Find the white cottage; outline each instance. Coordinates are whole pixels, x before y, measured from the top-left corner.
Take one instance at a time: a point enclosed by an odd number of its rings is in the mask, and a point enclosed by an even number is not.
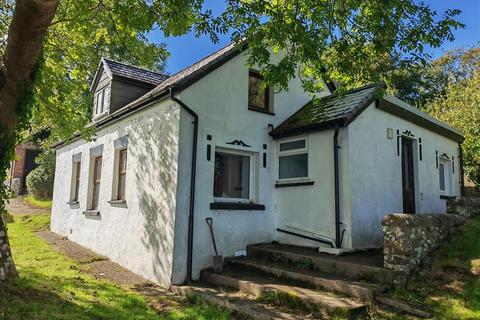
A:
[[[205,218],[212,217],[220,255],[231,256],[244,254],[247,244],[275,241],[336,251],[382,246],[381,220],[386,214],[401,212],[416,214],[446,212],[446,198],[462,194],[463,190],[461,145],[463,138],[461,133],[392,96],[379,96],[376,85],[365,86],[336,96],[334,84],[328,83],[322,99],[314,100],[304,91],[298,78],[289,81],[289,90],[277,92],[263,85],[258,71],[247,67],[247,51],[234,45],[230,45],[170,77],[109,60],[103,59],[91,88],[95,94],[94,111],[91,126],[95,128],[94,140],[86,141],[80,137],[58,144],[51,230],[107,257],[146,278],[165,286],[198,278],[200,270],[212,264],[212,244]]]

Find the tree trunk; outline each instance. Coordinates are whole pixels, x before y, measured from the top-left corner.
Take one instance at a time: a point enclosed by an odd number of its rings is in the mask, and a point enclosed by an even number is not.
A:
[[[59,0],[17,0],[13,17],[9,27],[7,43],[3,59],[0,63],[0,181],[4,181],[16,140],[17,134],[28,118],[28,105],[26,101],[32,89],[32,79],[34,75],[34,70],[39,58],[44,42],[47,31],[55,14]],[[17,276],[16,271],[11,254],[5,224],[0,217],[0,281]],[[0,201],[5,201],[5,192],[1,192]],[[3,202],[0,206],[3,212]]]

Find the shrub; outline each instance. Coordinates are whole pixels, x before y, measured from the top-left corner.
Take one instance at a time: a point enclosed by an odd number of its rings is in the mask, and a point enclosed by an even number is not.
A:
[[[26,178],[26,182],[28,193],[37,199],[51,199],[53,192],[53,187],[55,168],[55,150],[46,150],[37,156],[35,161],[38,165],[38,167],[31,171]]]

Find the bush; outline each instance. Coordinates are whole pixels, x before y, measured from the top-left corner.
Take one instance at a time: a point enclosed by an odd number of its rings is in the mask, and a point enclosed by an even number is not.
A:
[[[28,193],[37,199],[51,199],[53,194],[53,188],[55,168],[55,150],[47,150],[42,153],[38,155],[35,161],[38,165],[38,167],[31,171],[26,178],[26,182]]]

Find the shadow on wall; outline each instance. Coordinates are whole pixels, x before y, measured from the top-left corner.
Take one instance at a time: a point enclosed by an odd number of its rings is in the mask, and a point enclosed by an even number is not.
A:
[[[178,146],[178,135],[179,111],[171,109],[148,119],[139,119],[133,124],[132,129],[129,133],[129,140],[131,145],[129,158],[133,158],[136,164],[134,169],[135,175],[135,190],[129,190],[138,193],[138,204],[140,213],[143,217],[143,224],[141,240],[151,260],[151,269],[160,283],[168,285],[170,280],[173,256],[176,197]]]

